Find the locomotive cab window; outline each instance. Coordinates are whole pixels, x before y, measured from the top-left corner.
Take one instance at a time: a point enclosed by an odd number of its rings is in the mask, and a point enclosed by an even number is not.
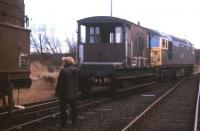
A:
[[[152,37],[151,40],[151,47],[159,47],[160,45],[160,38],[158,37]]]
[[[167,47],[167,40],[163,39],[162,40],[162,48],[166,49]]]

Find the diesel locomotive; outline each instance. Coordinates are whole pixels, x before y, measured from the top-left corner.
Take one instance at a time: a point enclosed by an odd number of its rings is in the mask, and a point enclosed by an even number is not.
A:
[[[189,75],[193,72],[194,60],[194,48],[192,44],[187,40],[178,38],[177,37],[147,28],[124,19],[114,17],[104,16],[97,16],[95,17],[91,17],[78,20],[78,39],[77,60],[81,69],[83,77],[82,78],[83,91],[90,91],[93,85],[100,85],[101,87],[104,85],[108,86],[115,90],[129,87],[131,85],[136,85],[139,83],[147,83],[153,80],[159,80],[172,79],[184,76]]]
[[[31,83],[31,80],[29,76],[30,72],[29,64],[30,44],[30,30],[26,29],[25,24],[26,22],[28,25],[28,17],[25,16],[25,9],[24,0],[1,0],[0,3],[0,57],[1,60],[0,65],[0,97],[4,97],[4,96],[8,95],[9,98],[12,97],[12,92],[9,87],[11,86],[14,87],[30,87]],[[5,103],[5,98],[4,100],[4,105]]]

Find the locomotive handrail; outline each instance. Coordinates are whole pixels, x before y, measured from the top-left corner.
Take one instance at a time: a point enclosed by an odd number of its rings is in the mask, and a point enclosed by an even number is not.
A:
[[[84,62],[81,64],[85,65],[83,64],[87,65],[88,64],[99,65],[121,65],[123,63],[119,62]]]
[[[141,65],[141,60],[145,60],[143,61],[148,60],[148,58],[144,58],[144,57],[139,56],[137,57],[133,57],[131,58],[137,60],[139,60],[139,63],[138,64],[140,65],[138,65],[140,69]],[[133,63],[136,63],[137,65],[137,62],[134,62],[134,60],[133,61]]]
[[[149,58],[145,58],[140,56],[138,57],[133,57],[131,58],[138,59],[144,59],[145,60]]]

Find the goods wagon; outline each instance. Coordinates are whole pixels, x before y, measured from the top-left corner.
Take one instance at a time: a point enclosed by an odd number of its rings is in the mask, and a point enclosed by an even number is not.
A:
[[[105,16],[98,16],[96,17],[91,17],[78,20],[78,48],[77,59],[81,68],[83,76],[82,80],[84,87],[82,90],[91,90],[93,84],[107,85],[111,87],[111,89],[124,88],[130,85],[152,81],[151,79],[172,79],[176,77],[180,77],[186,75],[191,74],[194,62],[194,58],[193,47],[189,41],[175,37],[171,35],[166,35],[157,31],[150,29],[120,18]]]
[[[11,99],[12,93],[9,87],[14,87],[18,88],[25,87],[30,87],[31,83],[30,77],[29,76],[30,72],[29,65],[30,43],[30,30],[26,29],[24,25],[28,22],[27,18],[24,14],[24,1],[22,0],[1,0],[0,3],[0,57],[1,61],[0,66],[0,96],[3,97],[6,95]],[[5,98],[4,100],[4,105],[5,103]]]

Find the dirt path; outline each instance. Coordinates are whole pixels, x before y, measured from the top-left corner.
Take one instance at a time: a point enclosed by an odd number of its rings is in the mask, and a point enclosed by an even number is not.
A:
[[[35,61],[31,63],[31,68],[30,66],[31,72],[30,78],[32,79],[32,84],[31,88],[24,89],[20,89],[19,88],[19,93],[17,88],[13,91],[14,103],[18,105],[20,105],[45,100],[52,98],[54,98],[55,90],[55,86],[58,74],[58,71],[56,70],[50,70],[53,72],[49,72],[49,70],[47,66],[40,63],[41,62]]]

